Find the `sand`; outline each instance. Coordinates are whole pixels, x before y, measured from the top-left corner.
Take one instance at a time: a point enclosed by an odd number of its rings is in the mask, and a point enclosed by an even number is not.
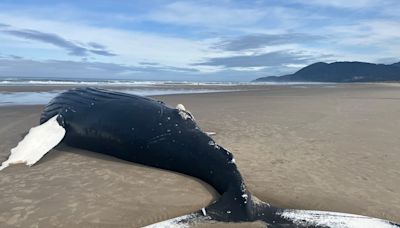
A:
[[[249,188],[258,198],[281,207],[346,212],[376,217],[400,222],[400,103],[400,87],[387,84],[354,84],[333,86],[282,86],[278,87],[264,86],[252,91],[187,95],[172,95],[155,97],[173,106],[182,102],[194,115],[202,130],[216,132],[215,141],[232,152]],[[64,147],[59,147],[50,152],[36,165],[30,168],[22,165],[11,166],[0,173],[0,227],[138,227],[189,213],[207,205],[218,196],[212,188],[203,182],[184,175],[134,164],[91,152]],[[36,125],[43,106],[12,106],[0,108],[0,161],[4,161],[9,153],[31,126]],[[261,224],[253,223],[254,228]]]

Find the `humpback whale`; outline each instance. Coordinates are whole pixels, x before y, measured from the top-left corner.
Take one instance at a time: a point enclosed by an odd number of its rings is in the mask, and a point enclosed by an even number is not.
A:
[[[369,227],[395,228],[400,226],[392,222],[376,218],[350,214],[320,211],[288,209],[280,208],[261,201],[250,193],[236,165],[232,153],[217,144],[214,140],[197,125],[193,116],[183,105],[179,105],[175,108],[168,106],[162,102],[150,98],[95,88],[77,88],[63,92],[51,100],[44,109],[41,115],[39,126],[32,128],[22,141],[12,150],[9,159],[1,164],[0,170],[14,163],[25,163],[29,165],[33,165],[50,150],[60,143],[75,147],[113,156],[124,160],[149,166],[179,172],[200,179],[214,187],[220,195],[219,199],[208,206],[192,213],[151,225],[149,227],[189,226],[199,222],[242,222],[261,221],[268,227],[340,227],[347,228],[358,227],[362,228]]]

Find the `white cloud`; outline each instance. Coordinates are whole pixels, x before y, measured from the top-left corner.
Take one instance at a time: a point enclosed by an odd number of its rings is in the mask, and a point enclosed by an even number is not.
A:
[[[359,8],[370,7],[377,4],[381,3],[383,1],[377,0],[308,0],[306,1],[296,0],[297,2],[308,5],[317,6],[329,7],[342,8]]]
[[[209,32],[224,36],[227,34],[233,34],[237,35],[251,33],[283,33],[302,25],[304,20],[312,20],[321,18],[323,16],[308,12],[307,13],[299,9],[269,3],[261,4],[254,2],[251,4],[242,4],[232,1],[211,1],[207,2],[201,1],[178,1],[160,7],[156,7],[144,16],[132,16],[132,20],[138,20],[155,22],[175,26],[182,26],[193,31],[201,32],[205,33]]]
[[[335,40],[335,47],[345,46],[349,47],[349,52],[353,51],[354,53],[353,58],[356,58],[357,54],[362,58],[368,58],[370,62],[376,59],[394,56],[398,56],[400,52],[400,29],[400,22],[385,20],[365,20],[354,24],[339,26],[334,26],[327,28],[326,32],[332,35],[332,40]]]
[[[213,5],[201,4],[197,2],[181,1],[183,2],[174,2],[158,9],[150,13],[147,18],[156,21],[163,23],[170,23],[178,25],[188,25],[197,26],[214,27],[237,26],[252,25],[258,22],[264,17],[266,13],[264,9],[248,8],[238,8],[230,6],[221,6],[214,4]]]
[[[58,34],[68,40],[82,42],[86,43],[93,42],[101,43],[114,53],[118,55],[111,59],[99,56],[96,59],[103,61],[134,65],[142,61],[151,61],[166,65],[180,67],[184,67],[197,60],[208,55],[207,48],[212,45],[213,40],[202,40],[200,41],[176,37],[171,37],[156,34],[110,28],[105,27],[101,28],[82,24],[77,21],[68,23],[59,21],[39,19],[32,17],[19,17],[17,20],[13,15],[1,14],[0,19],[3,23],[12,25],[13,27],[36,30],[47,33],[51,33]],[[37,44],[38,48],[46,45]],[[14,40],[14,44],[22,41]],[[66,60],[72,57],[65,56]]]

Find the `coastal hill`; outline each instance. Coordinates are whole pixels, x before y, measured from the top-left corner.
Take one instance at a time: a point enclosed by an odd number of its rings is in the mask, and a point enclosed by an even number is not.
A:
[[[253,81],[256,82],[370,82],[393,81],[400,81],[400,62],[388,65],[384,64],[377,64],[362,62],[338,62],[330,63],[318,62],[305,67],[294,73],[289,75],[262,77]]]

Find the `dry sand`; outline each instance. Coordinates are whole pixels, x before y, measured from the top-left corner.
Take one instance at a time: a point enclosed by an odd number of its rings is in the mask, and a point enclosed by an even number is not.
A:
[[[254,91],[187,95],[173,95],[156,97],[172,105],[182,103],[193,113],[203,130],[218,132],[214,137],[217,142],[233,153],[250,190],[259,198],[281,207],[347,212],[382,218],[400,222],[400,87],[383,84],[355,84],[332,86],[287,86],[277,87],[265,86]],[[134,164],[86,151],[62,147],[52,151],[36,165],[30,168],[20,165],[10,167],[0,173],[0,227],[138,227],[185,214],[200,209],[218,197],[214,190],[205,183],[187,176]],[[17,106],[11,107],[0,107],[0,161],[6,160],[11,148],[15,146],[29,128],[37,124],[42,106]]]

